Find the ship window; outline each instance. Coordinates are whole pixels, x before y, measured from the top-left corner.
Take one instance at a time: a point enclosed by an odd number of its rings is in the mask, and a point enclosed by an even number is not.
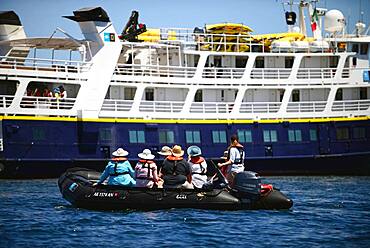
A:
[[[353,130],[353,139],[362,139],[366,138],[366,131],[364,127],[354,127]]]
[[[301,130],[297,129],[295,130],[288,130],[288,140],[291,142],[297,142],[302,141],[302,137]]]
[[[0,95],[15,95],[16,90],[17,88],[17,84],[19,84],[19,82],[18,81],[8,80],[0,80]]]
[[[213,143],[226,143],[226,132],[224,131],[212,131],[212,135]]]
[[[33,127],[32,130],[32,136],[34,141],[42,141],[46,140],[46,138],[45,129],[42,127]]]
[[[264,130],[263,133],[264,142],[277,142],[277,131],[275,130]]]
[[[284,89],[280,89],[278,90],[279,92],[279,101],[282,102],[284,95],[285,90]]]
[[[336,129],[336,136],[337,140],[344,140],[349,139],[349,128],[347,127],[340,127]]]
[[[159,142],[163,144],[173,144],[174,142],[174,132],[169,130],[159,130]]]
[[[362,87],[361,89],[360,87],[360,97],[361,101],[363,99],[368,99],[367,94],[367,88]]]
[[[338,65],[339,60],[339,56],[330,56],[329,59],[329,67],[332,68],[336,68]]]
[[[352,52],[354,52],[358,53],[359,49],[359,45],[357,44],[352,44]]]
[[[335,98],[336,101],[340,101],[343,100],[343,90],[342,89],[338,89],[336,93]]]
[[[200,55],[194,55],[194,67],[197,67],[198,63],[199,63]]]
[[[195,95],[194,98],[194,102],[202,102],[203,100],[203,93],[202,95],[203,91],[201,90],[197,90]]]
[[[103,129],[99,129],[99,136],[101,141],[110,141],[112,139],[111,130],[112,129],[101,128]]]
[[[251,130],[239,130],[237,131],[237,135],[238,137],[240,142],[245,143],[251,143],[252,141],[252,134]]]
[[[292,93],[292,101],[295,102],[299,102],[300,100],[300,94],[299,90],[293,90]]]
[[[145,143],[145,135],[144,131],[138,130],[130,130],[129,133],[129,142],[132,143]]]
[[[200,131],[186,131],[186,143],[190,144],[193,143],[199,144],[201,143],[200,138]]]
[[[154,101],[154,89],[150,88],[146,89],[145,90],[145,100],[148,101]]]
[[[263,68],[265,67],[264,62],[264,57],[257,57],[255,61],[255,68]]]
[[[309,130],[310,136],[310,140],[313,141],[317,141],[317,133],[316,129],[311,129]]]
[[[135,92],[136,92],[136,88],[124,88],[124,100],[134,100]]]
[[[293,66],[294,61],[294,57],[285,57],[285,68],[292,68]]]
[[[361,44],[360,49],[360,54],[362,55],[366,55],[368,52],[368,44],[367,43],[365,44]]]
[[[236,68],[245,68],[248,60],[248,57],[240,56],[236,56],[236,65],[235,63]]]

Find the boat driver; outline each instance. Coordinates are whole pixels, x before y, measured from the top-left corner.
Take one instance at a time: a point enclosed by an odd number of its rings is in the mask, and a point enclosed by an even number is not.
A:
[[[236,135],[232,135],[230,139],[231,143],[228,149],[228,156],[226,161],[222,163],[218,163],[218,166],[221,167],[227,166],[226,173],[226,177],[231,187],[232,187],[234,183],[234,179],[237,173],[243,172],[245,168],[244,166],[244,162],[245,156],[244,148],[239,142],[238,136]]]

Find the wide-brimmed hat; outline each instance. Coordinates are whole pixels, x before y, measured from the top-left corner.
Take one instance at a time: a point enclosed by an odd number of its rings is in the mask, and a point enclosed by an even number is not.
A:
[[[201,150],[198,146],[192,145],[194,146],[190,146],[187,150],[187,154],[192,157],[196,156],[200,156],[202,154]]]
[[[119,148],[111,154],[116,157],[124,157],[128,155],[129,153],[125,150],[121,148]]]
[[[182,146],[176,145],[174,147],[173,145],[172,151],[172,155],[176,157],[180,157],[183,156],[184,152],[181,147]]]
[[[164,156],[168,156],[172,154],[171,152],[171,148],[167,146],[164,146],[160,149],[162,150],[157,153]]]
[[[144,159],[152,159],[156,156],[154,155],[153,155],[149,149],[144,149],[143,152],[138,154],[138,157]]]

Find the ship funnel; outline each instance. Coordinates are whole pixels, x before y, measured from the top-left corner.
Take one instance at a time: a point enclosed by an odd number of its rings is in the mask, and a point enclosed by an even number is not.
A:
[[[66,18],[74,21],[78,23],[82,32],[82,33],[87,41],[93,41],[90,46],[91,54],[94,58],[94,56],[104,45],[108,45],[113,42],[118,42],[118,36],[111,22],[107,13],[103,8],[99,7],[85,7],[87,8],[82,8],[73,12],[74,16],[63,16]],[[88,60],[91,58],[87,58]]]
[[[14,11],[0,11],[0,41],[14,40],[19,39],[25,39],[26,35],[24,29],[18,16]],[[7,45],[2,45],[4,46],[0,46],[0,56],[23,57],[28,57],[29,48],[19,48],[11,47]]]

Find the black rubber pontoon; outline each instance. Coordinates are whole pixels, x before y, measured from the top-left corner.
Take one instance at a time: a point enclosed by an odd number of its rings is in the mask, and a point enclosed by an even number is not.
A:
[[[58,183],[60,191],[65,199],[75,206],[80,208],[104,210],[124,210],[128,209],[147,210],[178,208],[212,209],[227,210],[256,209],[290,209],[294,203],[278,190],[272,189],[268,192],[262,192],[261,189],[260,179],[256,173],[250,172],[241,173],[237,175],[235,189],[230,190],[222,189],[213,189],[201,190],[157,188],[150,189],[144,188],[136,188],[119,186],[101,185],[94,187],[91,185],[99,179],[100,173],[95,171],[79,168],[74,168],[66,172],[59,178]]]

